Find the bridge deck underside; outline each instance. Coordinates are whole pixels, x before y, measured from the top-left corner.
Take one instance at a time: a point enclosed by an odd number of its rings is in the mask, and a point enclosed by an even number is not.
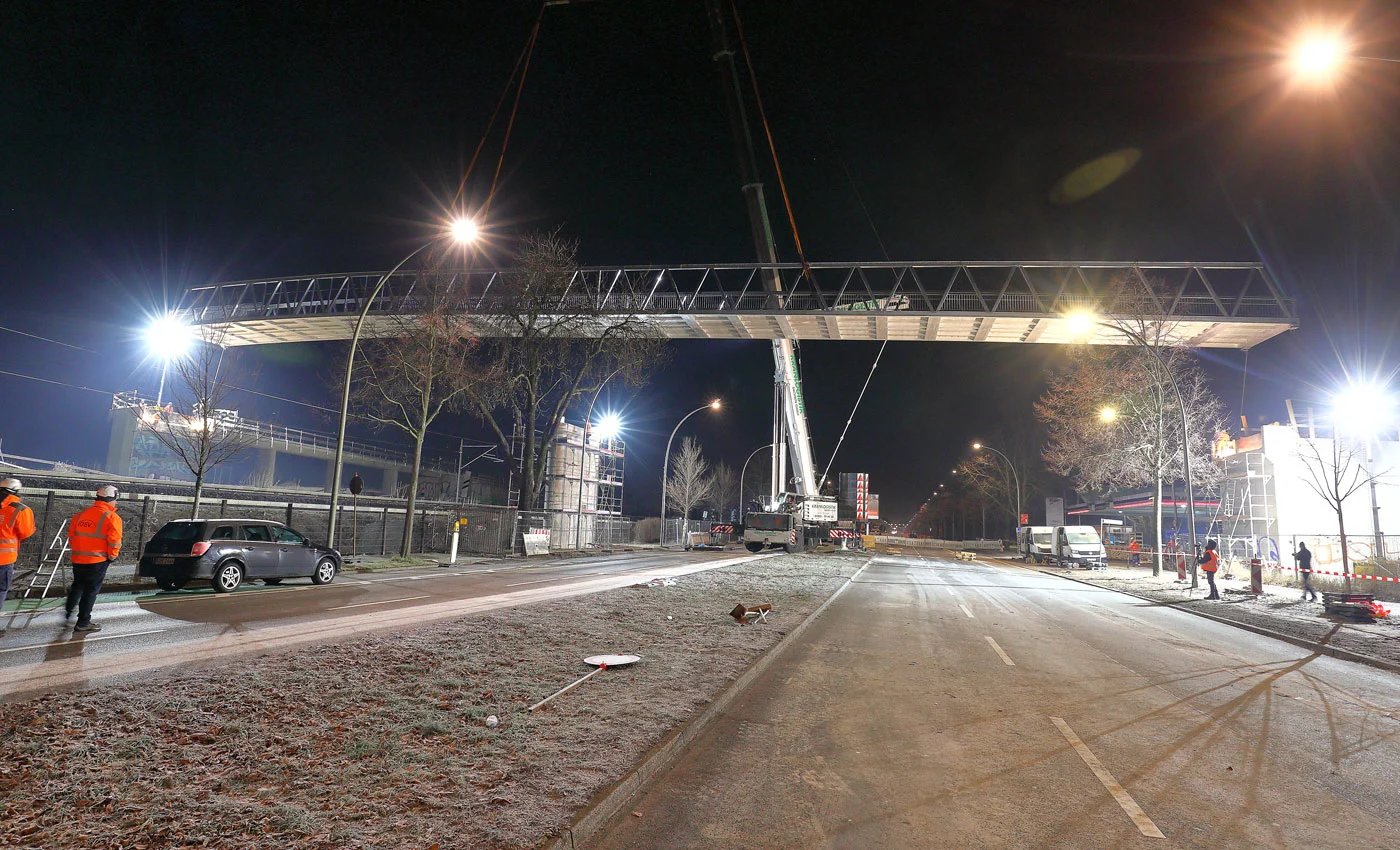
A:
[[[1124,336],[1104,327],[1086,334],[1062,316],[901,313],[737,313],[659,314],[647,316],[661,334],[673,339],[769,340],[786,336],[797,340],[894,341],[1080,344],[1126,344]],[[346,315],[298,316],[207,323],[226,332],[225,344],[242,345],[348,340],[353,330],[354,318]],[[1171,335],[1182,343],[1194,347],[1248,349],[1294,327],[1291,322],[1265,319],[1201,319],[1170,318]],[[383,315],[371,315],[366,319],[365,336],[389,329],[390,319]],[[488,337],[496,330],[485,320],[475,330]]]

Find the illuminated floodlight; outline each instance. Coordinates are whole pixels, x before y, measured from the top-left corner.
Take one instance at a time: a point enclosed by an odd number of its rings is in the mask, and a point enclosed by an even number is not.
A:
[[[1299,80],[1315,83],[1326,83],[1333,80],[1347,54],[1347,47],[1340,35],[1334,32],[1315,32],[1304,34],[1295,44],[1291,51],[1290,59],[1294,75]]]
[[[467,216],[453,220],[450,226],[450,232],[453,239],[460,244],[470,244],[476,241],[480,234],[479,227],[475,221]]]
[[[1077,338],[1085,336],[1094,330],[1097,320],[1095,314],[1089,311],[1075,311],[1066,316],[1068,327],[1072,335]]]
[[[615,414],[607,414],[592,426],[592,436],[601,441],[606,441],[615,438],[620,432],[622,428],[620,417]]]
[[[1396,422],[1396,399],[1389,389],[1374,382],[1365,381],[1351,383],[1333,395],[1331,402],[1334,422],[1339,430],[1359,434],[1373,434],[1391,428]]]
[[[177,314],[167,314],[152,321],[145,331],[145,338],[148,350],[153,357],[167,363],[187,356],[194,342],[194,334],[192,328],[180,319]]]

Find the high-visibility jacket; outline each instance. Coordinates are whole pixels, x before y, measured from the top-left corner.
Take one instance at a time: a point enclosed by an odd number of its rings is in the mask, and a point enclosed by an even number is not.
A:
[[[18,496],[11,494],[0,501],[0,567],[14,564],[18,556],[20,543],[34,534],[36,529],[32,510],[20,500]]]
[[[1215,550],[1209,549],[1204,552],[1201,568],[1207,572],[1217,572],[1219,565],[1219,557]]]
[[[1130,552],[1136,553],[1141,551],[1141,544],[1136,540],[1130,541],[1130,543],[1128,548]]]
[[[96,564],[116,559],[120,553],[123,529],[121,519],[113,505],[103,500],[97,500],[90,506],[77,514],[71,519],[68,532],[72,563],[76,565]]]

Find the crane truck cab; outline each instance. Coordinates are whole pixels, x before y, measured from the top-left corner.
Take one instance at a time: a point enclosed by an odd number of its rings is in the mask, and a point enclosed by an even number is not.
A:
[[[1054,529],[1053,538],[1053,550],[1050,557],[1059,567],[1070,568],[1077,566],[1093,569],[1104,569],[1107,565],[1106,550],[1096,529],[1091,526],[1059,526]]]
[[[838,519],[836,499],[829,497],[806,497],[795,494],[783,494],[773,509],[747,513],[744,518],[743,543],[749,551],[757,553],[769,548],[781,548],[790,553],[804,550],[809,546],[825,541]]]
[[[1018,551],[1022,560],[1043,563],[1052,556],[1054,533],[1054,528],[1046,526],[1022,526],[1018,531]]]

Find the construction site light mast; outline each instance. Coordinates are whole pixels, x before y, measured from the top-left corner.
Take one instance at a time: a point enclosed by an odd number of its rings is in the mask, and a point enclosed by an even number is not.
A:
[[[759,263],[776,265],[778,261],[764,193],[764,185],[760,177],[747,115],[743,99],[723,0],[706,0],[712,35],[713,56],[725,94],[752,234]],[[796,490],[800,495],[809,496],[818,493],[793,340],[785,337],[772,341],[775,366],[773,444],[770,491],[770,503],[776,503],[780,493],[785,490],[787,455],[791,452]],[[764,287],[772,293],[782,293],[781,279],[774,269],[763,273]]]

